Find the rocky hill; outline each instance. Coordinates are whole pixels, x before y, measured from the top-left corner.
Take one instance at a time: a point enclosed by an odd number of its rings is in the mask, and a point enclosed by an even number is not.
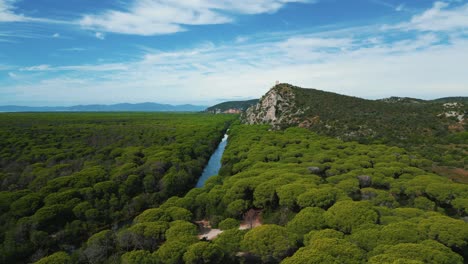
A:
[[[467,133],[468,125],[466,119],[468,104],[463,103],[463,97],[457,97],[454,102],[450,102],[449,98],[427,101],[418,99],[393,97],[385,100],[369,100],[312,89],[306,89],[287,84],[278,84],[265,94],[256,105],[249,108],[242,116],[242,122],[249,124],[270,124],[275,130],[293,126],[305,127],[321,134],[332,136],[345,140],[354,140],[364,143],[381,143],[406,147],[436,144],[458,144],[462,147],[458,153],[461,157],[466,156]],[[461,158],[459,165],[465,161]]]

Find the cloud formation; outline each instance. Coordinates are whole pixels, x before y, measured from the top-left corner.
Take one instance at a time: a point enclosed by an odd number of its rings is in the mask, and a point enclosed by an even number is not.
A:
[[[443,31],[466,30],[468,29],[468,4],[463,5],[455,8],[449,8],[451,3],[438,1],[434,3],[433,7],[420,14],[414,15],[409,22],[399,24],[395,27],[398,28],[408,30],[431,31]]]
[[[468,58],[468,38],[462,34],[452,34],[467,29],[464,15],[468,5],[453,4],[449,5],[436,2],[432,7],[409,18],[403,23],[398,22],[383,28],[379,25],[370,25],[358,27],[344,27],[331,31],[323,30],[317,33],[291,32],[276,32],[268,36],[246,35],[232,39],[230,43],[225,41],[216,43],[204,42],[195,46],[165,51],[157,51],[153,49],[144,49],[131,58],[93,64],[71,65],[55,65],[47,63],[18,68],[8,66],[9,77],[16,82],[4,88],[15,94],[19,101],[33,101],[47,93],[47,100],[61,104],[134,102],[153,101],[169,103],[189,103],[210,104],[221,98],[253,98],[261,96],[278,80],[302,86],[369,98],[381,98],[393,95],[426,98],[433,98],[451,95],[467,96],[467,85],[466,62]],[[273,5],[258,7],[256,12],[276,12]],[[203,0],[192,0],[183,4],[209,3]],[[229,10],[242,10],[240,6]],[[220,5],[229,1],[214,3]],[[280,5],[285,2],[276,1]],[[446,24],[441,23],[445,18]]]
[[[83,27],[88,29],[114,33],[127,34],[142,35],[146,36],[167,34],[184,31],[186,30],[185,26],[190,25],[208,25],[229,23],[234,20],[233,15],[249,15],[276,12],[286,4],[292,2],[314,2],[311,0],[246,0],[242,1],[230,0],[142,0],[132,2],[125,11],[115,10],[110,10],[97,14],[89,14],[84,16],[78,23]]]
[[[22,15],[18,15],[14,13],[14,6],[13,4],[17,1],[15,0],[0,0],[0,22],[20,22],[25,20],[26,18]]]

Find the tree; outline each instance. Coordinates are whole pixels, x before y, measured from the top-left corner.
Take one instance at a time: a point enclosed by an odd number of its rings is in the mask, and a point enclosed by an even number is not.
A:
[[[394,245],[400,243],[415,243],[421,240],[421,236],[418,231],[417,224],[407,221],[399,221],[401,222],[391,223],[383,227],[380,232],[379,241],[382,244]]]
[[[380,231],[382,227],[379,225],[364,225],[359,228],[352,231],[354,232],[347,238],[347,239],[361,248],[369,252],[379,245],[379,241],[381,236],[381,232]]]
[[[49,256],[43,258],[36,262],[34,263],[37,264],[67,264],[72,263],[71,258],[68,254],[62,251],[58,252],[57,252]]]
[[[198,235],[198,231],[197,226],[189,222],[179,220],[170,223],[170,228],[166,231],[165,235],[167,240],[179,239],[189,237],[197,239],[196,238],[197,233]]]
[[[323,209],[316,207],[306,207],[299,212],[286,226],[289,230],[301,236],[301,237],[306,234],[312,230],[317,229],[322,229],[325,225],[325,219],[323,215],[325,211]]]
[[[246,232],[245,230],[231,229],[229,229],[220,234],[213,242],[217,245],[232,259],[234,259],[235,255],[240,251],[241,247],[241,242]]]
[[[331,207],[328,210],[324,215],[327,223],[330,226],[345,233],[351,233],[352,230],[360,225],[367,224],[372,224],[378,222],[378,215],[373,209],[371,205],[367,202],[359,201],[361,202],[349,201],[341,201],[336,203]]]
[[[343,232],[337,231],[333,229],[324,229],[320,230],[313,230],[304,236],[304,245],[306,246],[310,245],[313,241],[324,238],[330,238],[343,239],[345,236]]]
[[[297,197],[306,191],[307,186],[303,184],[297,183],[290,183],[292,184],[287,184],[282,186],[277,189],[277,194],[279,198],[279,205],[287,207],[293,210],[296,205],[296,201]]]
[[[135,251],[127,252],[121,256],[121,263],[124,264],[155,264],[155,262],[150,252],[149,251],[141,250],[137,250]]]
[[[285,228],[277,225],[262,225],[264,226],[257,227],[251,230],[245,235],[243,240],[241,243],[242,248],[260,257],[265,262],[279,262],[279,261],[293,252],[297,245],[297,237]]]
[[[315,264],[328,263],[345,264],[364,263],[366,255],[364,251],[354,244],[343,239],[331,238],[320,238],[322,239],[313,240],[309,246],[299,249],[293,256],[286,259],[281,263],[286,264],[298,264],[302,263],[307,264]]]
[[[456,249],[460,252],[467,252],[468,248],[468,229],[467,225],[464,221],[455,219],[445,216],[439,215],[441,216],[436,216],[430,217],[421,221],[418,226],[418,230],[421,234],[427,238],[436,240],[445,245]]]
[[[39,209],[42,203],[42,196],[36,193],[32,193],[27,195],[26,195],[15,201],[10,205],[10,212],[17,217],[21,217],[30,215],[34,213],[37,209]]]
[[[415,260],[424,263],[453,264],[463,264],[463,258],[438,242],[431,240],[427,240],[418,244],[412,243],[403,243],[391,246],[385,246],[383,249],[383,253],[374,256],[369,259],[369,263],[373,264],[382,263],[406,263],[406,261]]]
[[[188,247],[187,251],[183,255],[184,262],[188,264],[211,263],[219,263],[224,258],[224,254],[220,247],[214,244],[207,242],[198,242]]]
[[[226,218],[218,224],[218,227],[222,230],[226,230],[235,228],[239,228],[240,222],[239,220],[231,218]]]
[[[165,264],[178,264],[183,263],[183,256],[187,249],[187,247],[191,244],[184,241],[172,240],[173,241],[168,241],[163,244],[159,249],[152,254],[156,261]]]
[[[141,249],[145,249],[150,251],[154,251],[157,247],[157,246],[165,241],[165,233],[169,228],[169,223],[161,221],[156,222],[151,222],[139,223],[132,226],[127,230],[131,235],[131,243],[134,248]]]
[[[303,208],[306,207],[320,207],[326,209],[333,205],[336,200],[338,195],[339,189],[332,187],[327,187],[323,186],[325,187],[315,188],[311,189],[304,193],[298,196],[297,201],[298,205]]]
[[[133,220],[137,223],[150,222],[159,221],[171,221],[171,217],[166,212],[166,211],[160,208],[152,208],[144,211]]]
[[[229,204],[226,209],[226,211],[230,216],[238,218],[242,216],[244,212],[248,210],[249,205],[248,201],[243,200],[241,199],[237,199]]]
[[[188,210],[184,208],[174,206],[166,209],[165,210],[166,213],[170,216],[172,221],[179,220],[187,221],[191,221],[192,219],[192,213]]]
[[[83,255],[88,262],[93,263],[100,263],[107,259],[111,254],[114,250],[115,246],[115,238],[114,233],[110,230],[105,230],[91,236],[86,243],[85,249],[83,251]]]

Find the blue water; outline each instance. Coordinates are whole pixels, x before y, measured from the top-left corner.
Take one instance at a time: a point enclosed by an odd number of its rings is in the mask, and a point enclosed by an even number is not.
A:
[[[196,185],[197,188],[203,187],[207,179],[213,176],[217,175],[221,167],[221,159],[227,144],[228,135],[226,133],[215,151],[210,158],[210,159]]]

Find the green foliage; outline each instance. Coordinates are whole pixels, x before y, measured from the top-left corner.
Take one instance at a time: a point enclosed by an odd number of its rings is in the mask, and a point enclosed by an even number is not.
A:
[[[243,239],[246,232],[247,231],[235,229],[229,229],[220,234],[213,242],[217,245],[233,259],[237,253],[241,250],[241,242]]]
[[[224,253],[220,247],[215,244],[210,243],[206,242],[199,242],[190,246],[184,254],[183,257],[184,262],[188,264],[209,263],[220,263],[224,257]]]
[[[428,240],[418,244],[410,243],[404,243],[386,247],[381,254],[371,257],[368,263],[405,263],[408,261],[419,261],[423,263],[431,263],[452,264],[463,263],[462,257],[443,245],[434,241]]]
[[[85,247],[82,252],[82,257],[92,263],[97,263],[105,261],[113,252],[115,248],[115,238],[114,233],[110,230],[105,230],[91,236],[86,243]]]
[[[468,248],[468,224],[461,220],[452,219],[452,218],[444,216],[434,216],[423,220],[419,223],[418,228],[421,233],[426,235],[426,238],[432,239],[436,240],[445,245],[449,247],[454,247],[467,252]]]
[[[304,126],[317,133],[342,139],[346,141],[356,141],[363,143],[386,144],[406,148],[419,153],[431,160],[447,166],[452,166],[466,169],[466,148],[468,127],[465,122],[461,122],[456,118],[445,116],[449,112],[456,112],[460,115],[466,115],[468,111],[468,104],[465,97],[463,103],[453,108],[445,108],[444,103],[457,101],[456,98],[446,99],[451,101],[427,101],[415,99],[399,98],[393,98],[381,100],[369,100],[312,89],[306,89],[283,83],[274,87],[271,91],[283,99],[277,102],[277,109],[275,122],[268,122],[263,118],[266,108],[259,108],[253,111],[249,116],[256,115],[256,120],[247,120],[246,115],[243,115],[243,122],[260,124],[269,123],[275,128],[284,128],[298,126]],[[401,160],[408,159],[411,163],[430,167],[431,163],[411,156],[398,155],[394,158]],[[334,167],[328,172],[335,172]]]
[[[313,230],[304,236],[304,242],[305,246],[306,246],[310,245],[313,241],[324,238],[331,238],[342,239],[346,236],[342,232],[331,229],[324,229],[320,230]]]
[[[326,209],[333,205],[337,198],[339,191],[337,188],[327,187],[320,188],[315,188],[311,189],[297,197],[299,207],[320,207]]]
[[[72,263],[71,257],[66,253],[61,251],[59,252],[57,252],[49,256],[43,258],[36,262],[34,263],[37,264],[65,264]]]
[[[336,238],[320,238],[311,241],[311,243],[306,247],[299,249],[292,257],[285,259],[282,263],[286,264],[313,263],[313,264],[326,263],[346,264],[349,263],[363,263],[365,256],[365,252],[355,245],[345,240]]]
[[[189,245],[187,242],[183,241],[172,240],[163,244],[158,250],[153,253],[153,255],[157,262],[165,264],[176,264],[183,263],[183,256],[187,249]]]
[[[325,227],[325,219],[323,215],[325,211],[323,209],[315,207],[308,207],[303,209],[290,221],[288,223],[286,227],[291,231],[301,236],[302,236],[308,233],[312,230],[317,230],[321,229]]]
[[[259,227],[258,227],[251,230],[245,235],[241,245],[245,250],[261,257],[262,261],[267,262],[272,261],[277,262],[290,254],[297,247],[297,239],[295,235],[283,227],[275,225],[264,225]]]
[[[320,136],[305,129],[292,128],[281,131],[270,131],[268,127],[236,125],[230,128],[228,145],[222,160],[222,173],[208,181],[204,187],[189,191],[233,116],[223,115],[179,114],[58,114],[54,118],[32,114],[9,120],[8,128],[0,128],[11,142],[0,138],[1,152],[7,154],[0,157],[0,219],[0,263],[29,263],[48,252],[68,251],[76,263],[146,263],[222,262],[235,263],[251,261],[298,263],[443,263],[460,263],[468,252],[466,223],[461,219],[466,217],[468,193],[467,187],[423,169],[428,162],[401,148],[378,145],[364,145]],[[198,237],[200,230],[194,223],[202,219],[225,230],[212,241],[200,241]],[[254,224],[261,226],[248,230],[238,230],[240,222],[244,228]]]
[[[189,238],[187,239],[192,239],[192,237],[195,237],[198,233],[197,227],[193,224],[189,222],[179,220],[177,221],[171,222],[170,227],[165,233],[166,239],[169,240],[180,239],[178,240]]]
[[[221,113],[226,111],[230,109],[236,109],[244,111],[251,106],[256,104],[260,100],[256,99],[252,99],[254,100],[240,101],[234,101],[224,102],[210,107],[205,110],[205,111],[215,113]]]
[[[324,214],[327,224],[332,227],[345,233],[350,233],[355,228],[365,224],[372,224],[378,222],[378,214],[374,211],[372,207],[369,203],[360,201],[361,202],[349,201],[341,201],[336,203],[330,208]]]
[[[230,218],[226,218],[228,219],[225,219],[218,224],[218,227],[222,230],[227,230],[235,228],[238,228],[240,224],[240,221],[236,219]]]
[[[119,250],[147,249],[153,251],[163,244],[165,227],[158,225],[158,221],[193,220],[193,213],[177,204],[165,208],[161,214],[151,212],[135,220],[142,224],[123,232],[116,232],[119,241],[128,241],[124,244],[115,243],[115,233],[109,234],[109,246],[105,247],[99,243],[83,243],[94,234],[106,229],[128,226],[133,218],[149,208],[156,207],[173,195],[182,195],[194,186],[206,163],[229,125],[237,117],[232,115],[216,115],[180,113],[8,113],[0,115],[0,147],[0,263],[28,263],[48,252],[77,249],[80,261],[105,261],[116,258],[113,254]]]
[[[124,264],[154,264],[155,262],[150,252],[149,251],[141,250],[137,250],[135,251],[127,252],[121,256],[121,263]]]

